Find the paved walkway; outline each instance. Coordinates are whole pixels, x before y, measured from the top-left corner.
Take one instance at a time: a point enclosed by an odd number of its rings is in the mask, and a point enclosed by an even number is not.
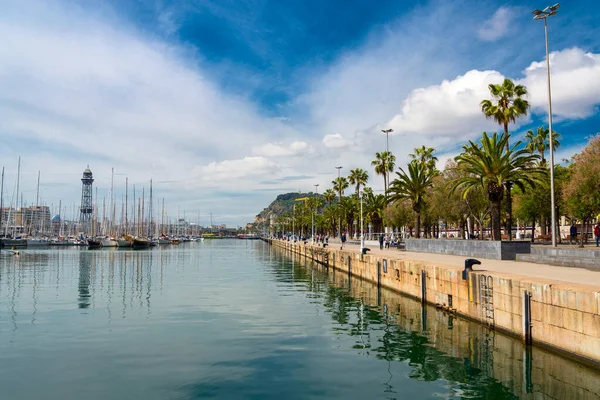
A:
[[[485,259],[477,257],[483,264],[474,266],[474,270],[491,271],[498,274],[531,278],[535,278],[536,282],[544,283],[585,285],[586,287],[595,291],[600,291],[600,271],[596,271],[580,268],[563,267],[519,261]],[[397,259],[411,260],[439,264],[464,269],[464,260],[469,257],[442,254],[413,252],[400,250],[393,248],[380,250],[378,246],[367,245],[372,250],[368,253]],[[359,251],[360,245],[351,243],[344,246],[345,249]],[[331,244],[336,247],[336,242]]]

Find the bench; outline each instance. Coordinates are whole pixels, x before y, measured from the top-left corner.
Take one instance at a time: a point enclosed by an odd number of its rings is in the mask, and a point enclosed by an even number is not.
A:
[[[538,234],[537,239],[545,241],[549,241],[552,240],[552,235],[539,235]]]

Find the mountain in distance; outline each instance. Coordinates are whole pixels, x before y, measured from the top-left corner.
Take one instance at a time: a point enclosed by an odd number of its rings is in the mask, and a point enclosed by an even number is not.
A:
[[[313,197],[316,195],[312,192],[307,193],[291,192],[289,193],[281,194],[267,207],[263,209],[260,213],[255,216],[254,225],[257,227],[261,226],[268,227],[272,216],[274,219],[287,212],[291,214],[295,203],[303,204],[301,202],[297,202],[296,199],[307,197]],[[318,197],[322,197],[319,193]]]

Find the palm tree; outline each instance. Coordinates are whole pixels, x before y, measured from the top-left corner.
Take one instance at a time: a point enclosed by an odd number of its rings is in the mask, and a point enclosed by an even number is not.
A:
[[[368,172],[360,168],[356,168],[352,170],[351,169],[349,177],[348,178],[349,183],[356,186],[356,192],[357,196],[359,195],[360,191],[360,187],[366,185],[366,184],[368,180]]]
[[[484,100],[480,103],[482,111],[488,119],[492,119],[499,124],[503,126],[505,135],[508,135],[508,124],[512,122],[514,123],[518,117],[527,115],[529,104],[523,97],[528,94],[526,87],[522,85],[515,85],[512,80],[505,78],[502,84],[493,84],[487,85],[492,96],[491,100]],[[508,141],[505,146],[508,152]]]
[[[416,151],[408,156],[413,160],[416,160],[426,165],[431,170],[435,169],[438,158],[432,155],[436,149],[423,145],[422,147],[413,149]]]
[[[384,180],[384,187],[386,195],[388,190],[388,184],[387,180],[389,172],[393,172],[395,165],[395,157],[389,150],[384,152],[376,152],[376,159],[372,161],[371,165],[375,167],[375,173],[378,175],[382,175]]]
[[[325,190],[323,194],[323,197],[325,201],[329,204],[331,204],[332,201],[335,200],[336,195],[335,191],[330,188],[326,190]]]
[[[509,135],[508,126],[510,122],[515,122],[518,117],[527,115],[529,107],[528,101],[523,98],[528,94],[526,87],[522,85],[516,85],[510,79],[505,78],[502,85],[496,84],[490,84],[488,87],[492,96],[492,100],[484,100],[480,103],[482,111],[488,119],[492,119],[503,126],[505,135]],[[507,210],[506,231],[510,241],[512,235],[512,203],[511,190],[513,183],[510,181],[503,182],[506,188],[506,198]],[[506,144],[506,151],[509,151],[509,143],[507,139]]]
[[[538,152],[541,157],[540,165],[545,165],[546,162],[545,157],[545,150],[549,148],[549,129],[541,125],[534,134],[534,130],[528,130],[525,137],[528,141],[527,148],[530,153]],[[559,138],[560,140],[561,136],[558,132],[553,132],[552,138],[553,150],[556,150],[560,145]]]
[[[379,194],[375,195],[372,191],[368,191],[364,190],[364,208],[365,218],[372,223],[375,232],[383,232],[383,227],[382,225],[383,221],[384,211],[387,204],[385,196],[383,194]]]
[[[538,155],[530,154],[526,148],[516,149],[521,145],[520,141],[516,143],[508,150],[505,149],[511,135],[504,133],[499,136],[496,132],[490,137],[484,131],[479,144],[471,141],[463,147],[464,152],[455,158],[458,168],[463,168],[466,174],[453,181],[451,190],[463,189],[463,197],[467,196],[471,190],[481,187],[486,193],[491,205],[492,233],[492,240],[501,240],[500,209],[505,190],[503,184],[508,181],[512,182],[524,192],[527,186],[531,187],[544,179],[545,170],[534,166],[535,162],[539,159]]]
[[[391,183],[390,188],[391,195],[390,200],[394,202],[401,201],[406,199],[411,201],[412,209],[417,214],[416,223],[416,237],[420,238],[421,213],[426,205],[425,196],[427,191],[432,185],[435,174],[424,164],[413,160],[408,164],[407,173],[400,167],[400,172],[396,172],[397,178]]]
[[[340,199],[341,199],[345,190],[346,189],[347,189],[349,185],[348,180],[344,177],[337,177],[339,178],[335,178],[332,182],[333,186],[333,190],[339,194]]]

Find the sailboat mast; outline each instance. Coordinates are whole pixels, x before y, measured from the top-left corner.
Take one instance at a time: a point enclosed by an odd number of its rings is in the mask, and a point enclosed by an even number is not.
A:
[[[109,211],[111,214],[109,221],[106,228],[108,235],[112,236],[113,223],[114,223],[115,216],[115,212],[114,189],[114,167],[112,167],[111,170],[111,187],[110,192],[109,207]]]
[[[125,235],[128,235],[128,177],[126,177],[126,183],[125,202]]]
[[[145,210],[145,194],[144,187],[142,187],[142,199],[141,216],[141,220],[140,218],[141,223],[140,236],[142,236],[144,234],[145,230],[145,223],[146,219]]]
[[[147,237],[149,238],[151,237],[151,233],[153,216],[152,208],[153,202],[153,197],[152,178],[150,181],[150,188],[149,209],[149,215],[147,231]]]
[[[4,167],[2,167],[2,172],[0,188],[0,231],[2,230],[2,226],[3,208],[3,198],[4,178]]]
[[[162,202],[161,219],[161,233],[164,233],[164,198],[162,198]]]

